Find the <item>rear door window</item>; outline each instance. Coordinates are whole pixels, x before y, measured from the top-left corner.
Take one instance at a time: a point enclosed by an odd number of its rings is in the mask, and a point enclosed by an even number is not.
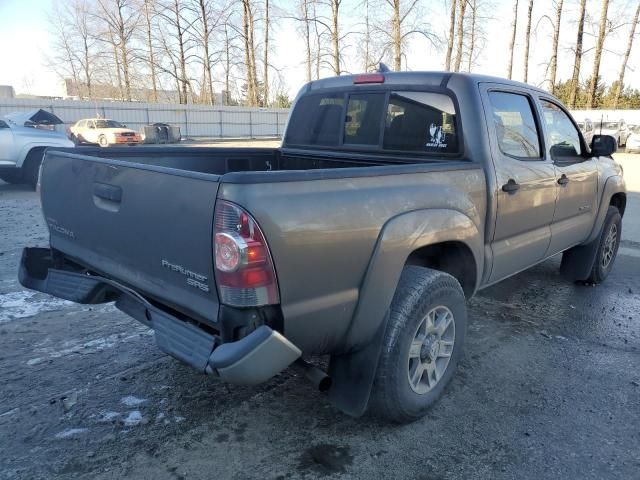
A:
[[[529,98],[522,94],[492,91],[489,95],[498,144],[502,154],[522,159],[541,159],[541,153],[539,133]]]

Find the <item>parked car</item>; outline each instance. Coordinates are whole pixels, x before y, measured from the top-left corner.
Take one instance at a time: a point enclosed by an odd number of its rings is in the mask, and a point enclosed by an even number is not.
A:
[[[578,121],[577,124],[581,131],[587,144],[590,144],[593,138],[594,132],[594,127],[592,121],[588,118],[586,118],[582,121]]]
[[[480,290],[564,251],[560,270],[568,279],[599,283],[606,279],[616,258],[626,201],[622,168],[610,157],[616,148],[613,137],[595,135],[590,150],[572,117],[556,97],[534,87],[509,80],[461,73],[405,72],[343,76],[315,81],[304,86],[295,100],[281,148],[206,148],[90,149],[82,156],[63,151],[48,151],[43,165],[41,199],[50,234],[50,248],[26,248],[18,275],[23,286],[79,303],[115,302],[116,307],[155,330],[158,348],[203,372],[233,383],[254,384],[266,381],[290,365],[297,365],[346,414],[361,415],[367,408],[395,422],[421,418],[449,384],[462,354],[467,320],[465,300]],[[301,359],[314,354],[331,356],[327,373]]]
[[[616,139],[618,147],[625,146],[630,132],[624,119],[617,121],[604,121],[594,123],[595,134],[610,135]]]
[[[628,125],[628,127],[630,134],[627,139],[626,146],[626,151],[630,153],[640,153],[640,125]]]
[[[73,147],[73,143],[62,133],[52,129],[57,125],[64,125],[63,121],[55,115],[42,109],[38,109],[27,112],[19,112],[6,115],[0,122],[0,178],[9,183],[26,183],[35,188],[44,152],[47,147],[59,147],[66,148]]]
[[[71,140],[76,144],[97,144],[102,147],[107,147],[111,145],[137,145],[143,141],[139,133],[114,120],[108,119],[96,118],[94,119],[84,119],[80,120],[70,128]]]

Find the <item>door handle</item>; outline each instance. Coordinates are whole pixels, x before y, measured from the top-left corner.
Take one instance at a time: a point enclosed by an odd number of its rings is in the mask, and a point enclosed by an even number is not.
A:
[[[562,174],[562,175],[557,181],[558,184],[563,186],[569,183],[569,178],[564,174]]]
[[[502,186],[502,191],[506,192],[511,194],[516,192],[520,187],[520,185],[513,179],[509,179],[507,183]]]
[[[122,188],[118,186],[103,183],[95,182],[94,184],[93,193],[95,196],[108,201],[116,203],[120,203],[122,199]]]

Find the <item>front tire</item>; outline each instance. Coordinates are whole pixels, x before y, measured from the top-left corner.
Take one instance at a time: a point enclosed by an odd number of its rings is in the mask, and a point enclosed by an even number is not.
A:
[[[591,273],[586,282],[596,284],[603,282],[609,274],[615,261],[621,238],[622,229],[620,211],[614,206],[610,206],[607,213],[600,235],[598,250]]]
[[[104,148],[109,146],[108,140],[105,135],[101,135],[98,140],[99,146]]]
[[[465,297],[462,288],[455,278],[446,273],[416,266],[406,266],[403,271],[390,308],[387,328],[370,399],[370,406],[372,413],[395,422],[409,422],[421,418],[440,396],[453,376],[463,351],[467,317]]]

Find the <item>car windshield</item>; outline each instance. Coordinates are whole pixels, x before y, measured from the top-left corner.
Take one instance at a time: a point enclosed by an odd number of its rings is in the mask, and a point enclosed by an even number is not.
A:
[[[95,121],[96,125],[96,128],[122,128],[125,126],[124,125],[120,123],[113,120],[97,120]]]
[[[596,128],[600,128],[610,130],[617,130],[620,123],[616,122],[603,122],[598,124]]]

